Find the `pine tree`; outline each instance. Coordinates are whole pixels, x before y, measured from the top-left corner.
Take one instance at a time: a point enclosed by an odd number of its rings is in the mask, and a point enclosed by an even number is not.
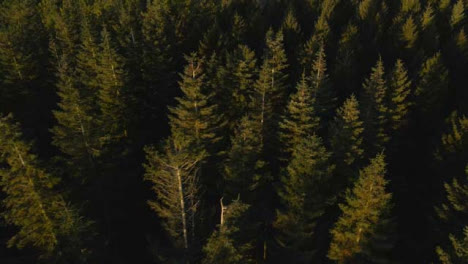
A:
[[[240,121],[231,140],[231,147],[227,154],[227,158],[224,170],[224,177],[226,185],[225,192],[228,198],[234,199],[238,194],[248,203],[253,202],[252,191],[254,190],[257,181],[266,176],[261,174],[262,170],[266,165],[261,156],[263,145],[258,135],[261,131],[259,124],[249,116],[245,116]]]
[[[174,134],[166,142],[162,153],[151,147],[145,148],[147,161],[145,165],[145,179],[152,182],[153,186],[152,188],[157,198],[148,202],[152,210],[155,211],[162,220],[162,225],[171,238],[175,247],[187,251],[192,245],[194,239],[197,208],[199,207],[199,188],[197,172],[201,161],[205,158],[206,152],[203,151],[195,153],[190,149],[190,143],[192,142],[182,135],[178,134]]]
[[[466,221],[468,218],[468,209],[466,202],[468,199],[468,178],[460,179],[454,178],[451,183],[445,183],[444,187],[447,194],[447,201],[439,210],[439,214],[445,221],[449,220],[451,225],[454,226],[461,231],[461,235],[457,235],[449,234],[450,245],[448,249],[444,249],[439,246],[435,249],[439,256],[439,260],[444,264],[461,263],[468,261],[468,252],[467,248],[468,244],[468,225],[466,225]],[[465,170],[466,177],[468,175],[468,165]]]
[[[353,174],[357,166],[360,165],[364,155],[364,151],[362,146],[363,140],[362,136],[363,130],[363,123],[360,118],[359,104],[355,96],[353,95],[347,99],[337,111],[335,118],[331,124],[330,135],[331,147],[334,161],[337,166],[337,173],[339,176],[340,184],[353,182]]]
[[[290,162],[282,179],[282,186],[279,193],[283,207],[283,209],[277,211],[277,217],[274,224],[279,234],[276,238],[281,247],[285,248],[288,259],[296,263],[310,263],[314,255],[314,249],[311,244],[317,221],[323,213],[331,197],[329,189],[325,188],[329,183],[334,167],[330,165],[329,160],[331,155],[324,147],[322,141],[317,135],[304,135],[299,142],[295,145]]]
[[[192,142],[192,147],[194,151],[206,151],[210,155],[216,154],[216,144],[221,138],[218,132],[221,126],[223,126],[222,117],[216,113],[217,105],[210,103],[210,97],[214,95],[207,93],[204,84],[203,63],[194,53],[189,57],[187,57],[188,65],[186,66],[183,74],[181,74],[182,79],[179,83],[180,89],[182,90],[183,96],[176,98],[178,105],[175,107],[170,107],[170,122],[172,134],[181,134]]]
[[[264,55],[263,64],[260,71],[258,80],[255,85],[255,98],[254,103],[258,118],[262,128],[262,133],[261,135],[274,133],[276,124],[279,118],[278,115],[284,105],[284,98],[287,91],[287,80],[288,76],[285,71],[288,68],[286,55],[283,46],[283,36],[281,32],[279,32],[275,35],[271,29],[266,33],[266,49]]]
[[[398,59],[395,65],[393,70],[390,75],[388,82],[389,107],[388,111],[390,116],[390,126],[392,130],[397,131],[402,127],[407,124],[407,122],[410,104],[409,100],[411,84],[411,81],[408,76],[404,65],[402,61]]]
[[[205,257],[202,263],[207,264],[216,264],[220,263],[233,264],[254,263],[249,251],[251,251],[252,245],[243,239],[241,228],[243,230],[247,228],[248,222],[246,222],[246,214],[249,209],[249,205],[243,203],[237,200],[226,206],[224,206],[221,199],[222,221],[219,226],[219,230],[215,230],[210,237],[203,249]]]
[[[331,231],[332,236],[332,240],[328,256],[332,260],[342,263],[365,262],[365,259],[372,260],[373,257],[370,249],[375,246],[372,241],[380,235],[378,232],[387,221],[391,195],[385,189],[387,182],[384,177],[385,173],[385,164],[383,154],[379,154],[371,161],[370,165],[360,171],[360,176],[352,190],[346,197],[346,204],[340,204],[342,214]]]
[[[459,0],[453,5],[452,12],[450,19],[450,24],[452,28],[456,28],[461,22],[462,24],[465,18],[464,9],[464,4],[465,4],[463,0]]]
[[[436,53],[424,62],[419,72],[419,81],[415,93],[417,105],[420,110],[424,113],[433,112],[435,113],[439,111],[444,102],[447,95],[448,85],[448,72],[442,61],[442,57],[440,53]]]
[[[280,133],[284,146],[284,151],[291,153],[297,144],[306,136],[316,133],[319,127],[319,118],[316,112],[315,105],[314,90],[309,84],[304,73],[300,82],[298,82],[296,89],[296,93],[291,96],[289,103],[287,107],[286,115],[280,125],[282,132]]]
[[[410,16],[405,22],[402,26],[402,30],[401,36],[402,40],[405,44],[405,48],[407,49],[411,49],[415,48],[415,44],[418,39],[418,30],[416,25],[412,16]]]
[[[327,71],[325,50],[323,45],[321,45],[312,64],[311,79],[311,85],[316,102],[316,109],[318,114],[322,121],[328,121],[332,112],[335,107],[336,99],[335,94],[329,82]]]
[[[98,95],[99,101],[99,118],[101,122],[101,142],[105,145],[114,145],[127,135],[128,117],[127,109],[128,93],[125,86],[126,76],[123,65],[123,60],[116,52],[111,41],[108,31],[105,27],[101,34],[101,40],[98,58],[98,65],[96,79],[99,86]]]
[[[366,79],[363,85],[363,93],[361,103],[362,109],[361,111],[364,123],[364,137],[367,142],[369,142],[367,147],[369,151],[369,154],[373,155],[378,152],[381,151],[385,144],[389,139],[389,137],[386,131],[386,127],[388,123],[388,107],[386,103],[387,84],[384,78],[384,68],[382,59],[379,59],[375,67],[374,67],[368,79]]]
[[[33,247],[39,250],[43,256],[48,258],[52,257],[65,259],[72,256],[61,256],[61,254],[73,254],[74,261],[84,260],[87,252],[79,238],[88,224],[84,222],[56,189],[59,179],[49,174],[40,167],[37,157],[31,153],[32,145],[23,140],[19,125],[13,121],[12,115],[0,118],[0,163],[3,167],[0,171],[0,185],[6,196],[3,201],[5,210],[3,216],[7,224],[15,225],[18,229],[15,235],[8,241],[7,246],[20,248]]]
[[[255,80],[257,72],[255,53],[245,45],[239,45],[231,60],[232,68],[232,88],[231,95],[230,110],[232,117],[230,120],[238,120],[247,112],[252,110],[253,89],[255,84]]]
[[[53,135],[53,139],[52,143],[59,148],[61,152],[67,155],[67,160],[71,170],[73,169],[76,177],[90,176],[92,170],[95,164],[94,159],[99,156],[101,148],[99,140],[99,122],[95,117],[94,113],[92,113],[90,105],[84,100],[77,82],[75,73],[70,69],[66,58],[62,58],[58,68],[57,85],[58,92],[57,93],[60,98],[59,109],[53,112],[58,124],[51,129]]]

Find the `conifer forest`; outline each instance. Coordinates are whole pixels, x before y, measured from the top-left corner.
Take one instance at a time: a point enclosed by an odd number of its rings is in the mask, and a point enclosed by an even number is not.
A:
[[[0,0],[0,264],[151,264],[398,264],[468,264],[468,0]]]

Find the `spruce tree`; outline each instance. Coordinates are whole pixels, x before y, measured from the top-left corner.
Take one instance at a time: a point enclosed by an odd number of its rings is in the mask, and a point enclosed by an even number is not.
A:
[[[440,245],[436,249],[440,262],[444,264],[461,263],[468,261],[468,252],[467,248],[468,244],[468,225],[465,223],[468,218],[468,206],[465,204],[468,199],[468,165],[465,170],[465,177],[458,179],[454,177],[451,183],[445,183],[444,185],[447,196],[446,201],[438,211],[440,217],[446,221],[449,221],[453,231],[458,229],[459,234],[449,234],[448,237],[450,241],[448,248],[443,249]]]
[[[398,131],[399,129],[407,124],[408,120],[409,109],[410,105],[409,98],[411,90],[411,81],[408,76],[406,69],[402,61],[398,59],[395,65],[393,70],[390,75],[388,82],[389,110],[388,108],[390,117],[389,118],[390,126],[393,131]]]
[[[284,145],[283,150],[290,154],[291,154],[296,145],[306,136],[316,133],[319,127],[319,118],[317,115],[315,105],[316,100],[314,96],[314,90],[309,83],[304,73],[303,73],[301,81],[298,82],[296,89],[296,93],[291,96],[285,116],[280,124],[281,131],[280,135]]]
[[[98,58],[97,62],[98,64],[96,79],[99,89],[97,92],[99,109],[99,118],[101,122],[101,132],[100,139],[103,145],[114,145],[127,135],[128,118],[128,93],[126,89],[126,75],[123,64],[123,60],[116,52],[111,41],[110,36],[106,28],[104,28],[101,34],[101,40]]]
[[[376,66],[372,68],[372,71],[368,79],[366,79],[363,85],[363,93],[360,101],[362,109],[361,111],[364,123],[364,139],[368,142],[367,149],[370,155],[373,155],[378,152],[381,151],[385,144],[389,139],[386,129],[388,122],[388,108],[386,100],[387,90],[387,84],[384,78],[384,68],[382,59],[380,58],[377,62]]]
[[[251,255],[252,246],[250,242],[243,237],[242,232],[248,225],[246,217],[250,206],[237,200],[228,205],[223,205],[222,200],[221,201],[222,210],[221,215],[222,221],[219,226],[219,230],[215,230],[210,237],[203,249],[205,257],[201,263],[208,264],[216,264],[221,263],[232,264],[255,263]]]
[[[6,246],[20,248],[33,247],[39,250],[43,257],[59,259],[73,258],[77,261],[85,261],[87,252],[83,246],[81,237],[87,225],[77,213],[64,199],[61,193],[56,190],[59,179],[51,175],[40,167],[40,163],[35,155],[31,153],[32,145],[23,140],[19,125],[13,121],[12,115],[0,118],[0,163],[2,168],[0,172],[0,185],[5,195],[3,202],[4,209],[3,216],[6,223],[16,226],[18,230],[8,242]],[[73,256],[61,256],[68,253]]]
[[[458,25],[464,21],[465,17],[464,11],[465,7],[463,6],[466,4],[463,0],[459,0],[453,5],[452,12],[450,19],[450,25],[453,29],[457,28]]]
[[[436,113],[440,111],[442,106],[445,102],[448,90],[448,72],[443,63],[441,53],[438,52],[424,62],[419,72],[419,81],[415,89],[416,102],[419,110],[423,113]]]
[[[259,78],[255,84],[254,109],[262,128],[262,137],[264,137],[267,133],[270,138],[275,131],[279,117],[278,116],[284,104],[284,98],[287,91],[287,81],[288,75],[286,74],[287,64],[287,60],[283,45],[283,36],[281,32],[279,32],[275,35],[271,29],[266,33],[266,48],[264,53],[263,64],[259,73]]]
[[[331,197],[330,192],[325,186],[329,185],[331,177],[334,167],[330,165],[329,159],[331,155],[324,147],[321,138],[315,135],[306,134],[302,136],[300,141],[295,144],[291,159],[281,180],[282,186],[278,194],[281,199],[282,209],[277,210],[277,217],[274,223],[278,234],[276,239],[280,246],[285,249],[285,253],[287,258],[295,263],[310,263],[313,258],[315,249],[311,246],[316,224],[318,220],[323,213]]]
[[[73,170],[72,174],[79,177],[89,177],[95,165],[95,158],[100,155],[101,145],[99,141],[99,121],[95,118],[95,114],[92,113],[90,105],[84,100],[76,80],[76,73],[70,69],[66,58],[64,56],[59,63],[57,89],[57,93],[60,98],[60,102],[58,103],[59,109],[53,112],[58,124],[51,129],[53,135],[53,139],[52,143],[59,148],[61,152],[67,155],[67,162]]]
[[[322,122],[328,121],[332,112],[335,107],[336,99],[335,94],[329,82],[327,71],[325,50],[323,45],[321,45],[312,64],[311,79],[311,87],[313,90],[314,97],[316,101],[316,110]]]
[[[216,144],[221,138],[218,133],[220,128],[224,125],[222,121],[222,117],[216,113],[217,109],[217,105],[211,103],[210,98],[214,95],[205,88],[203,68],[203,61],[197,58],[193,53],[187,60],[188,64],[181,75],[182,80],[178,83],[183,95],[183,96],[176,98],[178,103],[176,107],[170,107],[170,116],[169,116],[172,134],[181,134],[192,142],[192,147],[194,151],[206,151],[210,155],[217,154],[216,148]]]
[[[337,174],[339,174],[339,182],[336,184],[346,186],[346,184],[354,181],[354,175],[355,171],[362,161],[364,154],[363,145],[363,123],[360,117],[359,104],[355,96],[351,95],[337,111],[335,118],[331,124],[330,133],[330,137],[331,149],[333,154],[333,158],[337,167]]]
[[[152,210],[155,211],[162,220],[162,225],[172,240],[174,246],[180,249],[184,249],[185,253],[193,245],[194,239],[197,210],[199,206],[200,198],[197,170],[207,153],[203,151],[195,153],[190,149],[191,140],[180,134],[173,134],[165,143],[163,150],[159,151],[152,147],[145,148],[147,163],[144,165],[145,169],[145,179],[152,182],[152,188],[155,194],[155,199],[148,202]]]
[[[332,240],[328,254],[329,258],[339,263],[347,263],[371,261],[374,257],[371,249],[377,245],[372,243],[382,235],[378,233],[387,222],[390,204],[391,196],[385,189],[387,182],[384,177],[386,171],[384,158],[384,154],[378,154],[367,167],[360,171],[360,175],[352,190],[346,194],[346,204],[340,204],[342,214],[331,231],[332,236]]]

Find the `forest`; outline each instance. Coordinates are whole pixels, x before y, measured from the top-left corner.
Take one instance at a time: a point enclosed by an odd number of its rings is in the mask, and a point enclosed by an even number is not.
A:
[[[0,264],[55,263],[59,264],[108,263],[214,264],[401,263],[468,264],[468,5],[468,0],[0,0]]]

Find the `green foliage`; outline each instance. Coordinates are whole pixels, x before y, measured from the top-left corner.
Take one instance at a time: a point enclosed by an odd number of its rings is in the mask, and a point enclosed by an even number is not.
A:
[[[415,91],[416,101],[420,109],[425,113],[440,110],[441,105],[443,104],[447,95],[448,83],[448,72],[442,61],[442,57],[440,53],[436,53],[424,62],[419,72],[419,81]]]
[[[324,148],[321,138],[315,135],[306,134],[302,136],[300,141],[295,144],[291,159],[282,178],[282,186],[278,193],[281,199],[282,209],[277,211],[277,217],[274,224],[278,231],[277,241],[281,247],[285,248],[289,258],[295,263],[309,263],[314,255],[315,249],[311,247],[311,243],[317,221],[324,212],[331,197],[330,190],[321,189],[325,186],[329,185],[334,166],[330,165],[329,160],[331,154]]]
[[[233,264],[254,263],[252,258],[249,255],[252,245],[248,242],[242,240],[242,236],[240,234],[241,227],[244,228],[246,212],[249,210],[249,205],[243,203],[238,200],[236,200],[227,206],[223,206],[223,224],[219,226],[219,230],[215,230],[208,240],[203,249],[205,257],[202,263],[207,264],[216,264],[220,263]]]
[[[171,114],[170,117],[171,130],[173,135],[183,135],[187,140],[191,141],[193,151],[207,151],[211,155],[216,154],[213,149],[215,145],[221,138],[217,133],[220,127],[223,125],[221,117],[216,111],[218,105],[211,104],[209,100],[212,94],[208,94],[204,86],[203,61],[199,60],[194,54],[187,58],[188,64],[185,68],[184,72],[181,76],[182,80],[178,83],[184,96],[176,98],[178,106],[169,108]]]
[[[177,248],[181,248],[188,249],[195,238],[190,235],[195,233],[194,227],[196,214],[199,202],[199,189],[197,171],[201,162],[206,156],[205,152],[194,153],[189,147],[190,142],[181,135],[176,134],[167,140],[161,153],[152,147],[145,148],[147,163],[144,165],[145,169],[145,179],[149,181],[153,184],[152,189],[156,195],[155,200],[147,201],[153,211],[155,211],[162,220],[162,225],[169,235]]]
[[[450,245],[448,249],[444,249],[439,246],[436,249],[440,261],[445,264],[458,263],[462,263],[468,261],[468,253],[467,249],[468,241],[468,227],[465,220],[468,216],[468,209],[467,205],[468,197],[468,185],[467,178],[461,179],[454,178],[450,184],[446,183],[444,186],[447,194],[447,202],[443,204],[441,209],[439,209],[439,216],[444,219],[450,221],[452,225],[456,225],[459,230],[463,230],[462,234],[456,236],[452,234],[449,234]],[[465,172],[468,177],[468,167],[467,165]]]
[[[291,96],[287,109],[286,115],[280,125],[282,132],[280,135],[284,143],[284,150],[291,154],[295,147],[305,136],[313,134],[317,132],[319,125],[319,118],[316,113],[315,106],[316,99],[314,97],[314,91],[307,81],[304,73],[301,80],[297,85],[296,93]]]
[[[411,81],[408,76],[407,71],[402,61],[398,59],[395,65],[393,70],[390,75],[388,83],[389,107],[388,111],[390,116],[390,125],[392,130],[396,131],[407,124],[408,120],[409,109],[411,105],[409,101],[411,90]]]
[[[364,129],[363,127],[363,123],[360,118],[359,104],[355,96],[353,95],[347,99],[337,111],[335,118],[331,124],[330,133],[330,140],[333,157],[337,166],[337,173],[342,177],[339,177],[340,185],[344,185],[354,179],[353,175],[355,167],[360,164],[363,158],[364,151],[362,145],[363,141],[362,134]]]
[[[46,172],[41,168],[36,156],[31,153],[32,146],[23,140],[19,125],[13,121],[12,115],[0,118],[0,163],[3,167],[0,171],[0,184],[6,196],[3,200],[4,211],[3,216],[6,223],[17,226],[18,230],[8,242],[8,247],[14,246],[18,248],[31,247],[37,248],[44,256],[49,257],[53,254],[59,256],[64,253],[73,254],[77,261],[85,259],[86,249],[81,248],[83,239],[73,240],[80,236],[86,225],[82,220],[64,199],[62,195],[55,190],[59,180]],[[68,240],[77,244],[67,244]]]
[[[464,1],[462,0],[458,0],[453,6],[450,20],[450,24],[452,28],[456,28],[465,18],[464,9]]]
[[[361,103],[362,109],[361,111],[364,123],[364,137],[368,144],[367,148],[372,155],[382,150],[389,138],[389,137],[386,131],[386,127],[388,123],[388,106],[386,102],[386,98],[388,87],[384,77],[384,68],[382,59],[380,58],[377,62],[376,66],[372,68],[372,71],[368,79],[366,79],[363,85],[363,91]]]
[[[402,28],[402,40],[405,44],[405,47],[408,49],[414,48],[415,44],[418,39],[418,30],[414,20],[413,17],[410,16],[403,25]]]
[[[352,190],[346,195],[346,204],[340,204],[342,213],[331,232],[332,236],[332,240],[328,256],[332,260],[342,263],[351,263],[355,261],[360,262],[364,259],[373,258],[369,249],[374,246],[372,243],[376,236],[379,236],[378,231],[381,225],[385,224],[388,217],[388,212],[390,204],[391,196],[385,189],[387,182],[384,177],[386,172],[384,158],[384,154],[380,154],[371,160],[370,165],[361,170],[359,178]]]
[[[280,31],[275,35],[271,29],[266,33],[266,48],[264,52],[264,57],[262,66],[259,73],[259,77],[255,85],[254,104],[254,110],[263,130],[262,134],[267,133],[271,133],[278,120],[278,113],[280,113],[284,103],[284,99],[287,89],[287,83],[288,75],[285,73],[288,66],[286,56],[283,45],[283,35]]]

